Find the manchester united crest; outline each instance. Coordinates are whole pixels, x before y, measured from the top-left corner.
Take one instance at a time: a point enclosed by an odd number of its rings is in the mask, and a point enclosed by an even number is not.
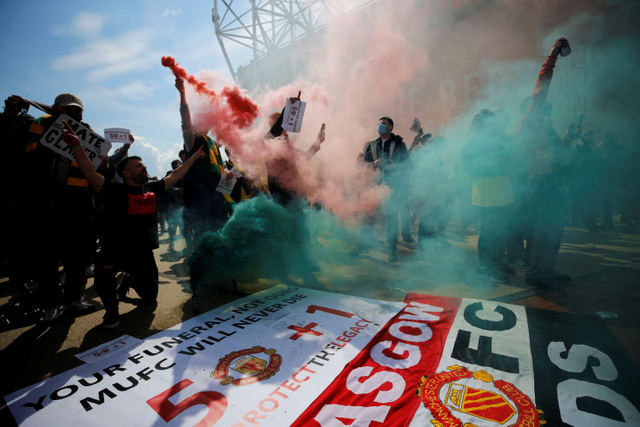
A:
[[[232,384],[236,386],[249,385],[269,378],[279,371],[282,361],[282,357],[273,349],[267,349],[261,346],[255,346],[251,348],[233,352],[220,359],[214,371],[211,372],[211,377],[221,380],[219,384],[224,385]]]
[[[529,426],[538,427],[541,423],[539,413],[528,396],[523,393],[512,384],[501,380],[496,380],[489,374],[481,370],[472,372],[458,365],[449,367],[449,372],[436,373],[422,378],[417,392],[426,408],[430,410],[435,419],[430,422],[437,427],[458,427],[497,426],[520,427]]]

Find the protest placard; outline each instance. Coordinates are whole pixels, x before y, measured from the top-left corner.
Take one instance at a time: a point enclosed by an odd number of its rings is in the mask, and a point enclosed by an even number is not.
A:
[[[225,173],[221,178],[217,188],[216,187],[216,191],[220,192],[226,195],[230,196],[233,189],[237,180],[235,177],[229,178],[228,179]]]
[[[240,172],[235,166],[229,170],[232,172],[235,178],[241,178],[243,177],[242,172]]]
[[[105,128],[104,131],[105,138],[112,143],[125,143],[129,144],[130,142],[129,137],[131,133],[129,129],[123,128]]]
[[[422,126],[420,120],[416,117],[413,122],[412,126],[410,127],[410,131],[412,131],[418,133],[419,133],[420,129],[422,129]]]
[[[64,126],[62,122],[66,121],[74,131],[78,137],[88,156],[96,170],[102,162],[98,155],[106,155],[109,151],[111,147],[111,143],[99,135],[94,132],[88,127],[73,119],[65,114],[61,114],[56,120],[44,133],[39,142],[41,144],[62,156],[75,162],[75,158],[71,149],[65,142],[60,139]]]
[[[121,337],[103,344],[95,348],[76,355],[76,358],[88,364],[94,364],[116,353],[137,345],[141,343],[141,340],[128,335],[124,335]]]
[[[290,100],[291,99],[287,99],[284,114],[282,128],[290,132],[296,133],[300,132],[302,125],[303,118],[306,107],[306,103],[299,100],[292,104]]]

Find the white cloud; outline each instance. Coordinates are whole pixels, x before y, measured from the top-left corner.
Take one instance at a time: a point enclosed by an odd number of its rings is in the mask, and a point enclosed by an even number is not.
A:
[[[151,152],[157,165],[157,170],[163,173],[170,169],[170,162],[175,159],[179,159],[178,154],[182,148],[182,144],[175,143],[172,149],[162,152],[155,146],[150,142],[146,141],[146,137],[134,136],[135,140],[135,144],[139,144]],[[143,162],[145,160],[143,156]]]
[[[146,83],[141,80],[136,81],[131,83],[120,87],[115,90],[115,91],[119,97],[132,101],[144,101],[150,99],[153,95],[154,91],[160,86],[156,83],[150,84]]]
[[[55,70],[64,71],[88,69],[87,78],[91,80],[104,80],[117,75],[126,74],[133,71],[139,71],[149,69],[158,63],[161,53],[150,49],[151,42],[158,36],[155,30],[140,29],[122,33],[117,38],[100,37],[92,39],[79,48],[76,53],[59,57],[54,60],[52,66]]]
[[[163,11],[162,16],[172,16],[174,17],[181,13],[181,10],[179,9],[176,10],[175,7],[176,6],[174,2],[167,7],[164,8],[164,13]]]
[[[106,17],[94,13],[86,12],[79,12],[75,17],[72,22],[65,26],[57,26],[51,27],[51,32],[57,36],[62,36],[68,34],[72,34],[83,37],[94,37],[100,35],[106,21]]]
[[[82,12],[77,14],[74,20],[73,27],[76,34],[83,36],[98,36],[101,32],[103,27],[106,20],[105,17],[99,15],[94,13]]]

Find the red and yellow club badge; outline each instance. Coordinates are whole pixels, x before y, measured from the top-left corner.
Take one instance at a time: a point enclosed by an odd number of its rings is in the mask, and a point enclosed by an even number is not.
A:
[[[448,368],[450,372],[442,372],[422,377],[417,393],[424,404],[436,419],[430,422],[437,427],[477,427],[476,422],[486,425],[487,421],[495,425],[504,425],[508,427],[537,427],[545,423],[539,419],[539,412],[535,407],[528,396],[523,393],[512,384],[502,380],[494,380],[491,375],[481,370],[472,372],[463,367],[456,365]]]
[[[221,380],[219,384],[224,385],[232,384],[236,386],[247,385],[268,379],[278,371],[282,363],[282,356],[276,353],[275,349],[267,349],[261,346],[255,346],[251,348],[233,352],[220,359],[214,371],[211,372],[211,377]],[[230,371],[235,371],[239,377],[235,378],[230,375]],[[259,357],[263,352],[265,356]]]

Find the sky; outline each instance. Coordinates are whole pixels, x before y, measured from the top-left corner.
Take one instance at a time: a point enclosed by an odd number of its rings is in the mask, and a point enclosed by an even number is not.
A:
[[[130,129],[136,140],[129,155],[141,155],[151,175],[163,176],[182,145],[178,95],[171,72],[160,64],[161,56],[172,56],[193,75],[201,70],[210,70],[231,81],[231,76],[216,38],[212,16],[213,0],[190,0],[177,2],[149,0],[94,2],[67,0],[53,2],[5,0],[0,3],[0,34],[3,64],[0,70],[0,95],[4,99],[13,94],[29,99],[51,104],[59,93],[70,92],[79,96],[85,106],[84,119],[100,135],[105,128],[118,127]],[[235,67],[249,60],[246,49],[228,44],[226,47]],[[29,113],[37,117],[43,114],[32,106]]]

